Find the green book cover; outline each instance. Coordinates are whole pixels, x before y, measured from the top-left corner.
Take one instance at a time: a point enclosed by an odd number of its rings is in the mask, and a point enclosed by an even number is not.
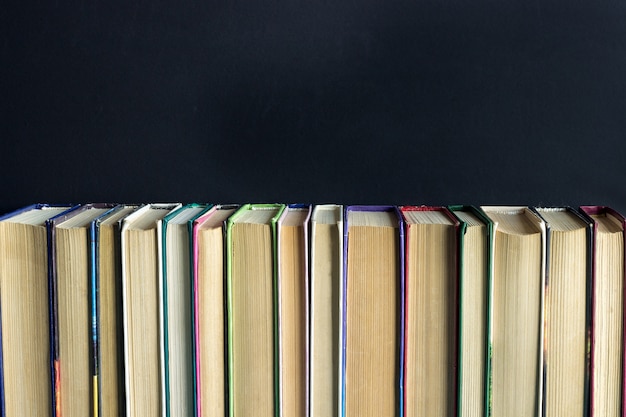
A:
[[[272,274],[271,278],[272,316],[272,333],[271,338],[273,346],[271,356],[273,375],[272,388],[272,409],[275,416],[279,415],[277,381],[278,376],[277,367],[277,311],[275,307],[277,286],[277,222],[286,206],[280,204],[245,204],[228,219],[226,237],[227,286],[228,354],[229,385],[228,392],[229,415],[233,417],[235,413],[235,407],[247,407],[253,412],[255,405],[255,398],[234,398],[237,394],[236,385],[238,384],[236,368],[241,365],[235,363],[234,352],[237,350],[234,331],[235,309],[240,306],[235,304],[233,295],[234,291],[234,272],[235,261],[241,256],[246,256],[247,249],[263,251],[269,248],[271,252]],[[245,248],[235,247],[234,231],[241,223],[252,223],[261,224],[270,228],[269,241],[256,241],[251,244],[259,247]],[[257,347],[255,340],[247,340],[247,345]],[[250,269],[255,265],[249,265]]]
[[[492,335],[491,327],[492,317],[492,310],[491,303],[493,288],[491,264],[491,259],[493,251],[493,224],[489,218],[485,216],[483,212],[474,206],[460,205],[454,205],[448,207],[460,222],[458,241],[459,307],[459,325],[458,390],[457,413],[458,417],[464,417],[464,410],[471,408],[486,417],[491,416],[491,384],[492,380],[491,371]],[[468,284],[465,269],[468,257],[473,256],[478,248],[469,248],[470,243],[465,240],[470,221],[473,225],[476,220],[484,225],[484,237],[485,245],[483,249],[485,267],[484,272],[484,286],[480,294],[485,301],[480,303],[484,309],[485,337],[481,355],[483,367],[483,383],[478,387],[482,394],[470,402],[462,396],[465,388],[463,382],[463,372],[467,364],[471,365],[478,357],[464,357],[464,351],[463,347],[466,335],[464,331],[464,312],[473,299],[468,296]]]

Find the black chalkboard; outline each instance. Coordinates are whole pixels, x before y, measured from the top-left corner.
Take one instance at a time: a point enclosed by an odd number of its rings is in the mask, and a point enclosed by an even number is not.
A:
[[[38,8],[20,2],[3,8],[0,44],[0,139],[0,209],[5,212],[33,202],[273,202],[415,204],[609,205],[626,212],[626,3],[567,1],[423,1],[419,0],[301,1],[149,1],[122,2],[92,1],[77,3],[48,1]]]

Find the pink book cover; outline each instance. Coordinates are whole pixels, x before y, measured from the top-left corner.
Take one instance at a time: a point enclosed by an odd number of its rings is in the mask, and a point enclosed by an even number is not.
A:
[[[215,220],[224,217],[224,221],[221,221],[223,234],[225,230],[224,224],[228,216],[234,212],[239,206],[235,205],[216,205],[193,221],[191,237],[192,257],[193,318],[194,356],[195,396],[196,416],[202,417],[202,387],[201,370],[202,364],[199,357],[199,353],[201,348],[201,341],[202,337],[199,324],[199,291],[198,282],[199,254],[198,233],[202,226],[208,221]],[[224,326],[225,338],[226,341],[226,326]],[[227,405],[226,396],[226,390],[224,391],[226,405]],[[225,388],[229,385],[225,381]]]

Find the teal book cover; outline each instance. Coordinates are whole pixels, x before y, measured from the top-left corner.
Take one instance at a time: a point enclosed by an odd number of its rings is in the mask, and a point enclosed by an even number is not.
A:
[[[161,238],[162,242],[161,263],[162,276],[160,281],[162,290],[161,298],[162,306],[163,361],[164,377],[164,404],[166,417],[190,416],[194,413],[196,400],[195,395],[193,332],[192,273],[192,261],[190,223],[210,209],[210,205],[191,203],[183,206],[165,216],[162,223]]]

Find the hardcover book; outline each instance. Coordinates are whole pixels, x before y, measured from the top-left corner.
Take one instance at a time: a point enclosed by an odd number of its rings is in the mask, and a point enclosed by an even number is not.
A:
[[[405,299],[404,388],[404,416],[411,417],[424,415],[435,416],[452,416],[456,415],[457,387],[457,316],[458,312],[457,293],[458,280],[457,263],[457,238],[459,222],[445,207],[401,206],[400,210],[405,224]]]
[[[457,205],[448,207],[459,221],[457,250],[459,278],[458,283],[458,339],[458,392],[457,417],[487,417],[489,412],[492,337],[491,332],[492,313],[491,302],[493,288],[490,269],[492,249],[492,223],[477,207]]]
[[[277,260],[277,235],[276,224],[285,207],[279,204],[248,204],[243,206],[227,220],[227,283],[229,394],[229,413],[231,417],[257,416],[268,417],[278,416],[278,386],[276,369],[277,357],[277,348],[275,342],[277,315],[275,288],[278,269]]]
[[[544,417],[559,416],[587,416],[589,408],[588,396],[589,384],[589,352],[591,329],[591,296],[590,291],[592,264],[592,223],[576,211],[568,207],[551,208],[539,207],[534,209],[546,222],[546,244],[547,248],[544,313],[545,318],[544,351]]]
[[[318,205],[314,207],[311,220],[310,273],[310,336],[310,417],[338,416],[340,412],[339,391],[342,372],[341,359],[341,327],[340,323],[342,300],[341,286],[343,273],[343,207],[339,205]]]
[[[493,308],[492,325],[493,334],[491,400],[490,408],[492,416],[540,416],[542,412],[543,379],[542,374],[543,352],[543,305],[545,282],[545,224],[539,216],[527,207],[515,207],[511,206],[499,207],[490,206],[481,208],[491,220],[494,226],[492,263],[493,291],[492,304]]]
[[[593,223],[592,319],[590,393],[590,416],[626,416],[624,373],[626,363],[624,359],[624,328],[625,312],[624,307],[625,275],[624,238],[626,221],[622,215],[610,207],[602,206],[583,206],[579,209]]]
[[[193,265],[194,343],[195,353],[196,413],[197,417],[223,417],[227,413],[228,383],[226,350],[227,344],[225,281],[226,277],[225,246],[226,222],[239,206],[233,205],[219,205],[213,207],[207,212],[194,220],[192,228]]]
[[[87,204],[52,218],[49,222],[49,231],[53,261],[50,265],[50,274],[53,292],[53,329],[55,344],[54,368],[55,372],[54,385],[57,417],[85,416],[97,409],[97,380],[93,378],[95,371],[92,352],[93,346],[92,328],[93,310],[92,299],[89,295],[91,283],[90,236],[90,226],[92,221],[112,209],[115,204]]]
[[[91,222],[90,230],[91,244],[91,284],[90,293],[92,313],[92,358],[94,366],[93,373],[94,401],[94,417],[118,417],[125,409],[123,352],[122,335],[122,304],[120,231],[122,219],[136,210],[138,206],[130,205],[119,205]]]
[[[279,404],[279,413],[281,417],[307,416],[308,406],[309,307],[308,252],[308,230],[311,207],[307,205],[288,205],[278,220],[277,229],[278,272],[276,285],[277,303],[277,333],[278,359],[277,364]]]
[[[126,415],[136,417],[149,417],[160,416],[164,412],[165,392],[163,361],[163,337],[161,331],[163,327],[161,275],[162,233],[162,221],[165,216],[182,205],[178,204],[147,204],[123,219],[121,230],[122,270],[122,288],[125,372]]]
[[[53,353],[50,313],[52,308],[50,281],[48,276],[50,249],[47,233],[48,220],[67,211],[71,207],[35,204],[0,217],[0,349],[0,409],[4,417],[39,416],[52,416],[54,411],[52,358]]]
[[[404,246],[403,223],[397,208],[390,206],[348,206],[345,213],[344,252],[343,311],[342,325],[343,329],[343,356],[342,415],[350,417],[402,415],[402,402],[403,370],[401,365],[404,335],[404,280]]]
[[[195,393],[194,387],[193,326],[192,281],[191,269],[192,261],[190,226],[197,217],[206,212],[209,206],[200,204],[188,204],[172,212],[163,218],[161,239],[163,243],[161,258],[161,272],[163,325],[162,329],[163,341],[163,356],[165,403],[165,417],[187,416],[194,413]]]

